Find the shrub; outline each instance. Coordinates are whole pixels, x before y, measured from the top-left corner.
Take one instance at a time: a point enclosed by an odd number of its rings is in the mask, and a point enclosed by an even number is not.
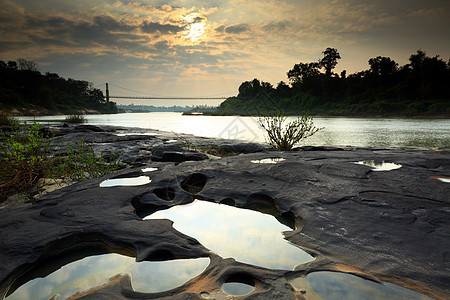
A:
[[[77,181],[80,181],[105,175],[120,168],[121,155],[118,157],[111,155],[111,163],[109,163],[102,158],[102,156],[97,157],[92,147],[82,140],[77,142],[73,146],[69,146],[65,156],[60,156],[55,159],[48,177],[55,179],[61,178],[66,179],[66,178]]]
[[[86,118],[81,114],[74,114],[72,115],[66,116],[65,121],[66,123],[77,124],[78,124],[86,122]]]
[[[0,115],[0,126],[18,126],[19,123],[15,118],[4,115]]]
[[[35,184],[38,180],[44,176],[50,164],[50,156],[48,155],[52,149],[52,139],[46,139],[43,135],[40,124],[35,124],[30,127],[22,130],[17,126],[13,126],[13,130],[8,135],[2,132],[3,140],[0,146],[0,200],[4,200],[11,194],[18,192],[25,192]]]
[[[316,128],[313,123],[313,118],[306,113],[291,122],[287,122],[287,117],[281,113],[274,113],[272,114],[267,114],[263,117],[259,117],[257,121],[260,127],[266,131],[268,138],[268,142],[271,146],[280,150],[291,150],[293,146],[302,140],[311,136],[323,128]]]
[[[70,147],[68,151],[63,155],[55,155],[54,138],[47,138],[48,134],[42,128],[40,124],[35,124],[31,126],[26,126],[22,129],[15,125],[10,133],[2,133],[2,141],[0,145],[0,202],[4,201],[11,195],[18,193],[24,193],[28,194],[29,188],[35,187],[39,190],[38,182],[40,178],[63,179],[68,179],[79,181],[104,175],[120,168],[120,163],[121,157],[113,157],[112,162],[108,163],[101,157],[96,157],[93,149],[86,142],[81,141]]]

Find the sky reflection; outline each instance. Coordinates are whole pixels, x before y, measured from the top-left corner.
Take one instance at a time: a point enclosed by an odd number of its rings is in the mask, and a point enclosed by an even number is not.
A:
[[[65,299],[79,291],[83,291],[107,282],[109,278],[121,273],[131,275],[133,288],[137,291],[151,293],[165,291],[179,286],[203,272],[209,264],[209,258],[188,259],[157,262],[136,262],[134,258],[129,257],[117,254],[104,254],[106,255],[91,256],[66,265],[44,278],[37,278],[23,285],[7,298],[7,300],[40,299],[48,299],[55,294],[59,294],[60,299]]]
[[[365,160],[367,161],[363,161],[355,162],[355,164],[364,165],[369,166],[373,168],[372,171],[388,171],[398,169],[402,167],[400,164],[397,164],[388,162],[371,160]]]
[[[372,300],[386,299],[395,300],[431,300],[432,298],[401,286],[386,282],[379,284],[354,275],[340,272],[320,271],[322,272],[314,272],[307,275],[305,279],[300,277],[290,282],[296,289],[306,291],[305,296],[308,300],[317,300],[321,299],[334,300],[339,300],[343,299],[350,300],[361,300],[359,299]]]
[[[151,182],[150,178],[147,176],[138,176],[140,177],[127,178],[123,178],[109,179],[104,181],[100,183],[100,187],[105,187],[124,186],[136,186],[143,185],[147,184]]]
[[[206,247],[224,258],[232,257],[238,261],[273,269],[293,269],[296,265],[312,261],[314,258],[298,247],[290,243],[283,238],[282,231],[289,231],[290,228],[280,223],[273,216],[260,213],[255,211],[218,204],[205,201],[196,200],[192,203],[187,205],[175,206],[169,209],[156,212],[144,219],[171,219],[174,223],[174,228],[183,233],[195,238]]]

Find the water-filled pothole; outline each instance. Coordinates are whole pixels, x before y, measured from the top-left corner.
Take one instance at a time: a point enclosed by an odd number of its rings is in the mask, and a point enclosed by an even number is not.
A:
[[[181,181],[180,186],[181,188],[187,192],[192,194],[196,194],[203,190],[203,189],[206,184],[208,179],[207,179],[206,175],[199,173],[193,173],[188,176],[183,180]]]
[[[209,258],[186,259],[156,262],[136,262],[134,258],[129,257],[117,254],[105,254],[103,255],[91,256],[68,264],[44,278],[37,278],[32,280],[21,286],[9,296],[5,299],[9,300],[24,299],[48,299],[54,295],[58,294],[60,299],[65,299],[79,291],[84,291],[96,286],[106,283],[108,279],[118,274],[131,274],[133,289],[139,292],[152,293],[166,291],[179,286],[202,273],[206,268],[210,262]]]
[[[265,158],[267,159],[254,160],[250,161],[253,163],[258,164],[275,164],[281,162],[285,160],[284,158]]]
[[[400,164],[397,164],[389,162],[381,161],[370,160],[367,160],[363,161],[359,161],[354,163],[356,164],[369,166],[373,168],[372,171],[388,171],[398,169],[402,167]]]
[[[222,204],[213,203],[199,200],[196,200],[190,204],[174,206],[168,209],[157,211],[143,219],[169,219],[173,221],[174,228],[183,233],[195,238],[206,247],[224,258],[231,257],[238,261],[273,269],[282,269],[291,270],[297,265],[314,260],[312,256],[297,246],[288,242],[283,238],[282,231],[286,231],[291,229],[272,216],[251,210],[238,208]]]
[[[255,289],[255,283],[254,281],[249,275],[245,274],[238,273],[229,277],[222,286],[222,290],[226,293],[233,296],[241,296],[246,295],[254,291]]]
[[[162,134],[151,132],[127,132],[125,133],[117,133],[114,135],[118,136],[122,136],[139,135],[143,135],[154,136],[158,136]]]
[[[138,176],[140,177],[120,178],[109,179],[100,183],[100,187],[105,187],[124,186],[136,186],[143,185],[147,184],[151,182],[150,178],[147,176]]]
[[[246,295],[254,291],[255,287],[254,286],[243,283],[237,282],[227,282],[222,285],[222,290],[226,293],[230,295],[237,296],[241,296]]]
[[[309,273],[305,278],[298,278],[290,281],[291,285],[297,290],[301,292],[309,300],[320,300],[324,299],[331,300],[352,299],[357,300],[361,299],[370,300],[386,299],[431,300],[432,298],[401,286],[387,282],[381,284],[350,274],[340,272],[322,271]]]
[[[438,180],[445,183],[450,183],[450,177],[440,176],[431,176],[430,178]]]

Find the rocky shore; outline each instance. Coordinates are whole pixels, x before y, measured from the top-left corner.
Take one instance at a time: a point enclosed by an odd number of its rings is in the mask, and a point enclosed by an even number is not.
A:
[[[230,297],[221,291],[222,284],[231,278],[253,283],[255,290],[242,298],[249,299],[308,299],[308,292],[291,284],[293,280],[316,271],[336,271],[350,273],[378,282],[386,281],[400,285],[437,299],[448,299],[450,295],[450,184],[449,150],[312,147],[301,147],[289,152],[274,151],[262,145],[137,129],[83,125],[55,128],[60,151],[74,140],[83,139],[90,143],[99,155],[120,154],[127,167],[118,172],[63,188],[47,194],[36,202],[0,208],[0,298],[4,297],[14,282],[26,282],[33,267],[55,261],[45,270],[48,274],[65,264],[95,252],[114,252],[136,257],[137,261],[157,261],[173,259],[209,257],[211,262],[204,272],[179,287],[165,292],[148,294],[133,290],[128,275],[118,275],[102,286],[74,295],[72,299],[217,299]],[[277,214],[294,220],[296,229],[285,233],[285,238],[313,255],[316,260],[298,266],[293,270],[273,270],[242,263],[210,251],[196,240],[177,231],[168,220],[142,220],[142,216],[155,211],[190,202],[198,199],[257,210],[276,209]],[[99,187],[104,180],[115,178],[131,178],[147,175],[152,182],[137,186]],[[401,167],[390,171],[376,171],[374,167],[355,163],[360,161],[391,162]],[[144,168],[157,168],[151,172],[144,172]],[[219,240],[221,232],[214,232]]]

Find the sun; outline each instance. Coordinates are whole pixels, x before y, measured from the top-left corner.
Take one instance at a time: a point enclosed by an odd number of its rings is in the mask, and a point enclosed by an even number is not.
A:
[[[188,32],[186,38],[192,40],[190,41],[195,42],[202,38],[206,30],[206,24],[204,23],[194,23],[189,25]]]

